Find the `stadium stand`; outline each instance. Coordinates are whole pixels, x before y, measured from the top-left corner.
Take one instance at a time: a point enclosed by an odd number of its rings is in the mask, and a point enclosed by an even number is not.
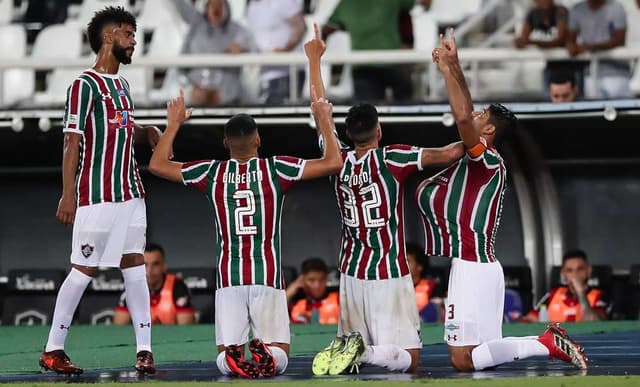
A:
[[[60,269],[22,269],[20,270],[13,270],[8,273],[7,295],[4,299],[2,311],[2,325],[47,325],[51,319],[56,298],[56,293],[66,275],[65,271]]]
[[[214,301],[215,301],[214,294],[216,286],[216,270],[210,267],[190,267],[188,268],[176,269],[176,275],[180,276],[191,292],[191,300],[193,305],[196,310],[196,321],[200,323],[214,323],[215,308]]]
[[[29,69],[12,68],[8,69],[1,73],[3,89],[0,92],[0,107],[9,107],[32,97],[34,92],[35,84],[34,72]],[[22,59],[26,57],[27,53],[27,39],[26,32],[22,25],[18,24],[8,24],[6,25],[0,25],[0,50],[7,59]]]

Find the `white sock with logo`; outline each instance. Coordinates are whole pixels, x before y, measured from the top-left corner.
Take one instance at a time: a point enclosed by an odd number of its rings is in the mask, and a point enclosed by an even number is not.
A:
[[[55,350],[63,350],[71,322],[76,309],[86,288],[91,281],[92,277],[88,276],[73,267],[60,287],[56,300],[53,317],[47,343],[45,350],[47,352]]]
[[[150,295],[146,277],[146,272],[144,264],[138,266],[122,269],[123,279],[124,277],[126,303],[130,314],[136,338],[137,353],[144,350],[151,351],[151,327],[150,304]]]
[[[286,353],[282,348],[275,346],[267,346],[271,352],[276,364],[276,374],[283,374],[286,369],[288,365],[288,357]]]
[[[502,364],[534,356],[549,356],[549,351],[545,346],[537,340],[537,336],[529,336],[527,337],[510,337],[493,340],[475,347],[472,352],[472,359],[475,370],[481,370]]]
[[[389,344],[384,345],[367,346],[365,351],[361,359],[363,363],[376,365],[387,369],[391,371],[398,371],[405,372],[411,365],[411,355],[409,352],[397,345]]]
[[[228,365],[226,358],[225,351],[223,351],[218,354],[216,361],[217,366],[222,375],[227,375],[231,374],[231,370]]]

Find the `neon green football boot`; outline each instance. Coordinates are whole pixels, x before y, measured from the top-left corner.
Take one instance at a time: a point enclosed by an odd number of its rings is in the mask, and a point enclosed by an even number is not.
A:
[[[346,339],[345,335],[340,337],[337,337],[325,348],[318,353],[314,358],[312,364],[312,371],[314,375],[325,375],[329,372],[330,366],[335,354],[342,351],[346,343]]]
[[[359,332],[353,332],[348,335],[343,349],[335,354],[330,364],[329,371],[329,375],[338,375],[346,372],[350,373],[354,372],[359,373],[359,367],[362,356],[365,351],[365,345],[362,337]]]

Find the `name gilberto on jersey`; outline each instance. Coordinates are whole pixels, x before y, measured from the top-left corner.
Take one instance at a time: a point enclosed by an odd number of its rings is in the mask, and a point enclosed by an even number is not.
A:
[[[255,182],[261,182],[263,179],[263,175],[262,171],[249,171],[243,174],[239,174],[234,172],[228,172],[224,173],[222,179],[224,184],[249,184]]]

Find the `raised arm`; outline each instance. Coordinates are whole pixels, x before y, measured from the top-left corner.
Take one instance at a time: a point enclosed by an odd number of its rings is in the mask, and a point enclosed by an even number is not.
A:
[[[459,159],[464,155],[465,149],[464,144],[460,141],[458,141],[439,148],[423,148],[421,159],[422,168],[429,167],[438,167],[447,166]]]
[[[480,135],[475,129],[473,125],[473,105],[469,90],[462,70],[458,59],[457,48],[453,29],[450,29],[450,40],[445,40],[444,36],[440,34],[440,40],[441,46],[433,50],[432,57],[434,62],[437,63],[443,75],[448,93],[449,101],[458,129],[461,138],[466,148],[471,149],[480,142]]]
[[[313,101],[311,105],[311,109],[317,124],[319,132],[323,139],[324,149],[324,153],[322,158],[307,161],[302,176],[302,180],[312,179],[337,174],[343,166],[343,162],[339,147],[334,134],[335,129],[332,114],[332,104],[323,98],[318,98],[315,92],[315,88],[311,87],[311,96]]]
[[[309,77],[310,81],[309,84],[310,89],[314,89],[315,91],[316,98],[321,99],[326,99],[325,92],[321,71],[321,58],[326,48],[325,42],[322,40],[318,25],[314,22],[314,38],[305,43],[304,48],[305,53],[308,59],[309,67]],[[312,97],[311,101],[312,103],[316,101]],[[310,91],[310,96],[314,95]]]
[[[176,182],[183,182],[182,175],[182,163],[171,161],[172,153],[173,143],[181,125],[190,118],[193,109],[186,109],[184,99],[184,93],[181,88],[179,97],[167,103],[167,126],[154,151],[149,166],[150,172],[157,176]]]

